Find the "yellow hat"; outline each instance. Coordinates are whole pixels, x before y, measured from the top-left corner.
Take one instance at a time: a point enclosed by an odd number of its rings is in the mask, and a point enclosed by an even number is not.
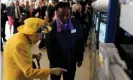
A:
[[[38,18],[29,18],[24,21],[24,25],[19,26],[17,29],[18,31],[23,33],[28,34],[41,33],[47,33],[51,31],[51,27],[47,25],[49,24],[42,19]]]

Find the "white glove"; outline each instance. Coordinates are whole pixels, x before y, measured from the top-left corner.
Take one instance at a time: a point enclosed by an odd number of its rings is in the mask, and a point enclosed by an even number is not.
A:
[[[50,70],[50,74],[53,74],[57,76],[61,75],[63,72],[67,72],[67,70],[66,69],[58,68],[51,68]]]
[[[126,64],[122,59],[121,64],[121,65],[123,69],[127,69],[127,65]]]
[[[39,17],[39,13],[38,11],[35,15],[35,17]]]

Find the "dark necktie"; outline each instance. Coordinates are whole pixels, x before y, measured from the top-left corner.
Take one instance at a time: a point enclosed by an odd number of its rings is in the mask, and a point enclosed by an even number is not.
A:
[[[19,10],[18,9],[20,7],[17,7],[17,9],[18,18],[20,18]]]
[[[40,7],[41,13],[40,11],[40,16],[42,19],[42,7]]]

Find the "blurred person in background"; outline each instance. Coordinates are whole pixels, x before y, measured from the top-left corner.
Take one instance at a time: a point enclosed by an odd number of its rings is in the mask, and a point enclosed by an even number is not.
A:
[[[42,0],[39,0],[38,6],[36,10],[36,14],[38,14],[37,17],[43,19],[45,15],[46,10],[47,8],[45,4],[43,6],[43,4]]]
[[[26,1],[26,6],[25,4],[27,10],[28,8],[29,10],[30,4],[29,6],[29,1]]]
[[[7,19],[8,21],[7,16],[7,9],[5,4],[1,3],[1,51],[3,51],[3,45],[2,38],[4,42],[6,42],[5,35],[5,26]]]
[[[48,8],[47,6],[47,11],[50,22],[52,22],[55,15],[55,7],[54,9],[56,2],[54,1],[53,0],[51,4],[50,2]]]
[[[46,1],[43,1],[42,4],[43,6],[47,6]]]
[[[25,3],[24,2],[20,2],[20,5],[23,10],[25,10]]]
[[[80,21],[80,9],[81,9],[80,5],[76,3],[77,4],[73,4],[72,6],[71,13],[72,17],[79,21]]]
[[[52,31],[45,36],[46,38],[46,46],[49,62],[50,60],[50,68],[54,68],[58,67],[63,68],[67,70],[67,72],[63,72],[63,80],[74,80],[75,76],[76,68],[77,65],[79,69],[82,65],[84,50],[84,40],[82,31],[82,27],[80,26],[80,22],[76,21],[78,20],[72,19],[70,17],[70,8],[69,3],[65,2],[60,2],[55,5],[56,15],[56,19],[50,24],[52,28]],[[51,75],[51,80],[60,80],[61,76]]]
[[[24,11],[26,14],[26,16],[29,11],[30,9],[29,1],[27,1],[26,0],[25,5]]]
[[[17,27],[21,24],[19,22],[21,14],[24,12],[22,7],[20,5],[19,7],[19,2],[20,1],[16,0],[15,5],[16,6],[13,6],[9,7],[8,12],[8,16],[10,16],[12,18],[14,27],[14,33],[18,32],[17,31]]]
[[[80,3],[81,7],[80,16],[80,21],[83,28],[83,32],[85,43],[86,47],[87,45],[87,41],[89,33],[90,27],[92,27],[88,24],[90,23],[89,20],[88,11],[88,7],[87,3],[86,3],[82,1]]]
[[[35,17],[36,11],[36,9],[31,6],[30,6],[28,10],[26,10],[26,14],[27,18],[34,17]]]
[[[13,18],[12,14],[13,16],[13,9],[15,5],[13,1],[10,3],[10,5],[7,9],[8,22],[9,26],[10,33],[11,35],[11,31],[14,24]]]
[[[20,17],[19,22],[20,25],[24,24],[24,20],[27,19],[27,15],[24,13],[22,13]]]
[[[30,2],[30,7],[33,7],[31,8],[36,9],[36,4],[34,2]]]
[[[24,11],[23,7],[20,6],[19,0],[16,0],[15,4],[14,13],[14,33],[18,32],[17,31],[17,27],[20,26],[20,21],[19,23],[21,15]]]
[[[48,68],[34,69],[32,63],[32,55],[31,48],[32,44],[35,44],[41,39],[42,35],[42,34],[47,33],[52,30],[50,26],[43,26],[48,24],[43,20],[38,18],[29,18],[24,21],[24,25],[22,25],[19,27],[18,28],[18,33],[14,34],[11,38],[10,37],[7,41],[4,48],[4,67],[3,80],[28,80],[39,79],[43,79],[47,80],[48,76],[51,74],[58,76],[64,71],[67,71],[61,68]],[[40,57],[38,57],[37,60],[40,60]]]
[[[46,40],[44,34],[43,37],[40,42],[38,47],[39,49],[43,49],[47,47],[45,47],[46,43]],[[47,10],[45,12],[44,20],[49,23],[51,22],[51,18],[50,20],[48,10],[50,8],[47,8]]]

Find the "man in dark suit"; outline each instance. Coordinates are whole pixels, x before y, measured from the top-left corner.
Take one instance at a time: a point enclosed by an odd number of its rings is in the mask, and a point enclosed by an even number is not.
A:
[[[55,10],[54,6],[55,7],[56,2],[54,1],[48,6],[47,10],[48,16],[50,20],[51,23],[53,20]]]
[[[7,19],[7,14],[6,5],[2,3],[1,4],[1,51],[3,51],[3,47],[2,47],[3,45],[2,38],[4,42],[5,40],[6,42],[5,35],[5,26]]]
[[[13,18],[13,12],[14,14],[13,9],[15,5],[14,2],[11,2],[9,7],[7,7],[7,14],[8,16],[12,16]]]
[[[27,11],[28,13],[30,8],[29,1],[26,1],[26,4],[24,8],[24,11],[27,15]]]
[[[19,22],[21,14],[24,12],[22,7],[20,6],[19,5],[19,0],[17,0],[15,6],[10,6],[8,9],[8,16],[11,16],[13,20],[14,24],[14,33],[18,32],[17,31],[17,27],[21,24]]]
[[[45,12],[47,8],[47,6],[42,4],[42,1],[40,0],[39,3],[39,4],[36,10],[36,13],[39,13],[38,19],[39,18],[43,19],[45,15]]]
[[[34,8],[30,7],[28,11],[24,12],[26,13],[26,18],[35,17],[36,11]]]
[[[81,1],[80,3],[81,7],[80,17],[80,21],[83,28],[83,32],[85,43],[86,47],[87,45],[87,41],[90,29],[91,26],[89,25],[91,21],[89,21],[89,12],[87,8],[88,8],[86,3]]]
[[[71,16],[77,20],[80,21],[80,8],[78,4],[73,4],[71,10]]]
[[[56,14],[56,19],[49,25],[52,27],[52,31],[46,35],[46,45],[48,56],[48,58],[50,62],[50,66],[51,68],[58,67],[62,68],[67,69],[67,72],[63,72],[63,76],[64,80],[74,80],[76,70],[76,66],[81,67],[83,59],[84,47],[84,40],[82,31],[82,27],[81,27],[79,22],[74,19],[71,19],[70,16],[70,8],[69,3],[65,2],[60,2],[56,4],[55,9],[57,13]],[[51,80],[60,80],[61,75],[59,76],[51,75]]]

